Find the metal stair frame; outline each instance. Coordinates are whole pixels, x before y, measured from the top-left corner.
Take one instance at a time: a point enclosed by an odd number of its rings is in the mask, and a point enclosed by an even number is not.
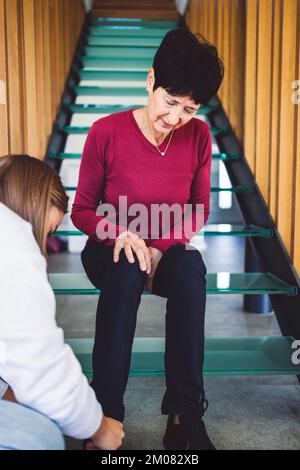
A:
[[[219,105],[218,110],[213,111],[210,115],[210,120],[212,125],[218,127],[229,127],[229,132],[225,135],[219,135],[215,137],[221,152],[242,154],[239,159],[223,161],[232,185],[252,185],[256,190],[252,193],[245,194],[237,193],[235,195],[243,217],[245,224],[251,224],[260,226],[273,231],[273,237],[267,240],[259,237],[249,239],[248,241],[257,256],[264,272],[270,272],[287,283],[297,286],[297,296],[278,296],[270,295],[270,299],[283,336],[291,336],[296,339],[300,339],[300,280],[283,243],[258,186],[253,176],[250,168],[244,155],[244,151],[224,111],[221,102],[216,96],[209,104]]]

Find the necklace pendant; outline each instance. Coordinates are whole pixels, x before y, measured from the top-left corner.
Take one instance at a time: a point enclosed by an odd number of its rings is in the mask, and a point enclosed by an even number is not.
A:
[[[164,156],[165,154],[165,152],[161,152],[161,155]]]

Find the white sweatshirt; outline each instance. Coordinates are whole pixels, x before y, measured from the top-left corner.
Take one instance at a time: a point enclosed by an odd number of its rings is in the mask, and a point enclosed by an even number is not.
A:
[[[10,385],[19,403],[29,407],[49,417],[59,426],[64,434],[79,439],[89,438],[100,426],[103,414],[101,406],[97,401],[94,393],[82,371],[79,363],[69,346],[64,343],[64,335],[62,329],[57,326],[55,318],[55,297],[47,278],[45,259],[42,255],[33,234],[31,225],[0,202],[0,377]]]

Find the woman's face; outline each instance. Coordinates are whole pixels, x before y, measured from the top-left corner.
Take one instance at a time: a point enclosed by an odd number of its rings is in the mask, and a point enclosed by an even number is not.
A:
[[[48,216],[46,220],[46,231],[47,235],[49,235],[55,232],[59,226],[61,224],[64,217],[64,213],[56,207],[52,206],[49,211]]]
[[[176,129],[183,126],[193,118],[200,107],[200,105],[195,103],[190,97],[176,97],[169,95],[165,89],[161,87],[157,88],[153,93],[154,79],[154,69],[151,67],[147,79],[147,87],[149,91],[148,110],[149,117],[152,124],[156,131],[163,134],[168,134],[173,128]]]

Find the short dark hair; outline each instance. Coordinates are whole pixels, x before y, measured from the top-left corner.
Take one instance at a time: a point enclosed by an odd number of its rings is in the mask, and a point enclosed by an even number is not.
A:
[[[224,73],[224,64],[218,56],[216,47],[206,41],[204,37],[197,33],[197,37],[186,28],[182,27],[169,31],[164,37],[154,57],[153,66],[155,77],[155,82],[153,91],[159,87],[164,88],[171,96],[189,96],[197,104],[206,104],[217,92],[223,79]]]

